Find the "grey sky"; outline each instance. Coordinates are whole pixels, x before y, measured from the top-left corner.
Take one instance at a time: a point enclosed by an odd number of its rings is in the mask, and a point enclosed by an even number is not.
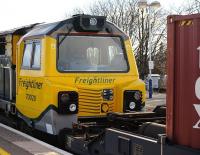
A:
[[[0,23],[0,31],[5,30],[29,24],[41,22],[48,22],[60,20],[64,18],[66,14],[66,13],[70,13],[73,9],[78,7],[83,8],[87,8],[92,2],[93,4],[95,0],[33,0],[35,1],[29,0],[3,0],[2,2],[1,0],[0,18],[1,22]],[[183,0],[159,0],[164,8],[168,8],[171,6],[180,6],[185,1]],[[149,0],[150,2],[153,0]]]

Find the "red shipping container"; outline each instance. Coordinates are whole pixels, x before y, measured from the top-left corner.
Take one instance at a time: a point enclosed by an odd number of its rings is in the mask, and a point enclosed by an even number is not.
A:
[[[194,148],[200,149],[200,14],[194,14],[196,15],[173,16],[168,16],[168,65],[167,98],[167,136],[170,140],[176,144],[183,145]]]

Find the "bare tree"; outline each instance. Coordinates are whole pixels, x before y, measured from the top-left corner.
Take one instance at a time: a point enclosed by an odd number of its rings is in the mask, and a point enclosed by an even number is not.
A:
[[[148,74],[148,67],[149,53],[151,52],[153,60],[155,61],[154,58],[160,51],[160,43],[166,43],[166,14],[163,13],[162,10],[161,10],[147,14],[146,15],[144,18],[145,14],[144,10],[141,10],[141,16],[142,17],[138,18],[136,33],[138,31],[137,35],[138,39],[137,38],[138,46],[136,43],[136,56],[138,63],[138,67],[140,71],[140,74],[142,78],[146,75]],[[154,72],[157,70],[156,67],[158,67],[159,66],[155,65],[155,69],[154,68],[153,72],[163,74],[160,72]],[[166,47],[166,44],[164,44],[162,45]]]
[[[200,0],[188,0],[188,1],[184,7],[183,5],[182,12],[185,14],[191,14],[200,13]]]
[[[188,15],[193,14],[200,13],[200,0],[185,0],[183,4],[181,6],[177,7],[171,7],[170,10],[168,10],[169,13],[167,14],[173,14],[184,15]]]

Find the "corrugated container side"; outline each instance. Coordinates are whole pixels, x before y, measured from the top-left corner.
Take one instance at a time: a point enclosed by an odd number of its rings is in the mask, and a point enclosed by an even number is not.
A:
[[[168,70],[167,93],[167,135],[170,140],[177,144],[183,145],[194,148],[200,149],[200,125],[198,125],[198,121],[200,120],[200,116],[198,114],[198,108],[194,108],[198,106],[200,111],[200,100],[197,96],[197,92],[195,92],[195,84],[200,92],[200,85],[197,86],[197,80],[200,76],[200,55],[199,57],[200,52],[196,49],[200,46],[200,14],[196,15],[180,16],[169,16],[168,19]]]

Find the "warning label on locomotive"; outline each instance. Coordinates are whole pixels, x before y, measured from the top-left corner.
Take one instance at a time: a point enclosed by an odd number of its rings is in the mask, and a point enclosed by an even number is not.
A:
[[[85,84],[89,85],[98,84],[110,84],[114,83],[115,79],[114,78],[110,78],[98,77],[76,77],[75,79],[75,83],[78,84]]]

